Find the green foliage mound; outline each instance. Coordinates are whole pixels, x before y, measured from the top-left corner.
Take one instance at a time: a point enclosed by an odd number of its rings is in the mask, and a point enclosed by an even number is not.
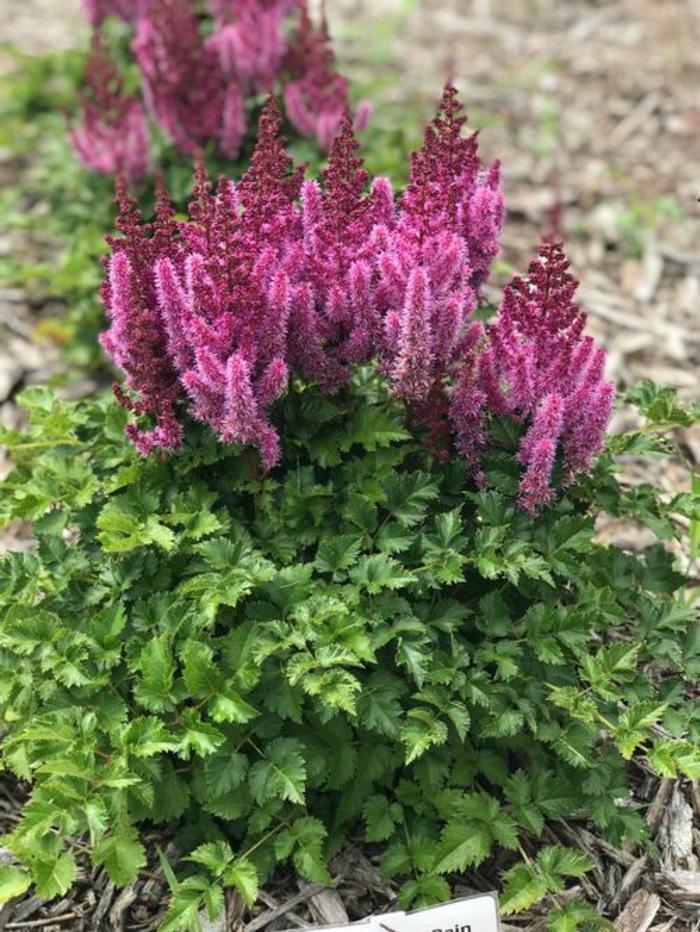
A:
[[[164,929],[195,929],[202,908],[216,916],[229,886],[253,904],[260,883],[283,861],[308,881],[329,881],[328,860],[350,840],[376,843],[385,876],[396,879],[402,908],[449,898],[453,877],[498,856],[505,870],[503,913],[522,910],[590,869],[581,852],[538,842],[549,819],[583,815],[611,840],[644,840],[645,822],[630,801],[629,758],[640,754],[660,774],[700,776],[700,710],[686,698],[700,670],[693,604],[665,543],[677,534],[676,514],[686,515],[697,542],[700,498],[688,493],[663,502],[652,487],[620,484],[615,455],[664,455],[668,445],[656,432],[695,419],[669,393],[645,384],[634,396],[645,417],[642,428],[612,439],[594,471],[534,521],[516,509],[518,429],[504,421],[486,467],[490,491],[477,491],[459,463],[438,464],[406,431],[399,408],[376,377],[364,370],[332,401],[298,384],[281,405],[285,425],[283,464],[263,479],[251,452],[220,445],[191,425],[185,451],[174,458],[142,460],[123,438],[125,413],[109,400],[64,404],[42,388],[24,392],[32,423],[25,433],[0,435],[17,465],[0,489],[0,523],[31,519],[38,548],[0,560],[0,692],[3,765],[32,787],[16,829],[3,839],[18,865],[0,865],[0,892],[7,898],[35,884],[40,897],[63,895],[75,880],[76,860],[67,842],[79,837],[117,885],[130,883],[146,861],[140,830],[165,823],[183,857]],[[604,513],[645,523],[661,540],[633,555],[596,540],[595,521]],[[553,914],[551,929],[577,928],[591,913],[580,902]]]

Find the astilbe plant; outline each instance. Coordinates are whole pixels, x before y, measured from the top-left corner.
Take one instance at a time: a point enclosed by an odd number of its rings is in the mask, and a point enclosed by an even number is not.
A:
[[[210,4],[216,28],[213,40],[225,71],[237,77],[249,91],[258,92],[271,90],[281,70],[287,50],[287,40],[285,29],[290,12],[297,6],[297,0],[211,0]]]
[[[320,181],[303,181],[284,151],[278,109],[272,98],[265,107],[250,168],[237,185],[223,178],[215,193],[201,171],[186,224],[167,220],[168,235],[151,238],[154,227],[131,224],[123,240],[114,239],[110,275],[120,296],[131,293],[121,278],[139,281],[148,294],[147,302],[107,303],[112,325],[104,344],[138,396],[134,409],[156,416],[156,429],[129,427],[141,452],[175,447],[175,398],[184,400],[191,415],[212,427],[221,440],[254,445],[260,453],[264,471],[273,468],[279,458],[279,437],[269,412],[293,375],[314,380],[331,395],[349,381],[353,366],[375,360],[394,394],[405,402],[409,421],[426,429],[426,442],[440,459],[456,452],[479,483],[492,419],[507,417],[520,426],[521,507],[533,514],[552,499],[554,475],[563,487],[586,469],[601,446],[615,391],[603,376],[604,352],[582,333],[586,317],[573,301],[576,285],[559,245],[543,245],[526,278],[509,284],[495,321],[486,327],[471,318],[498,247],[504,209],[497,162],[485,169],[480,163],[475,136],[465,137],[456,91],[448,86],[421,149],[413,157],[408,188],[396,198],[387,179],[370,180],[359,159],[350,118],[345,115]],[[142,363],[145,345],[160,364]],[[123,256],[138,255],[138,270]],[[168,372],[168,391],[163,388],[163,372]]]
[[[597,539],[594,521],[606,514],[642,522],[666,539],[679,535],[678,514],[698,523],[700,496],[686,493],[665,502],[650,485],[630,487],[615,476],[612,452],[669,453],[664,429],[700,422],[700,408],[685,410],[670,393],[645,384],[635,395],[643,427],[610,441],[593,474],[533,519],[515,507],[519,489],[507,472],[484,465],[500,490],[477,493],[461,462],[441,463],[405,426],[403,402],[389,395],[386,381],[365,366],[331,399],[309,383],[286,396],[281,408],[280,457],[274,475],[255,476],[247,452],[190,423],[180,456],[139,458],[121,436],[127,413],[106,399],[67,404],[35,386],[21,396],[32,417],[27,432],[0,431],[16,467],[0,487],[0,523],[33,521],[37,551],[11,554],[0,562],[0,706],[3,715],[2,762],[29,790],[19,818],[1,842],[16,862],[0,864],[1,896],[63,897],[82,873],[102,867],[116,886],[135,883],[142,868],[163,869],[165,845],[178,876],[161,932],[197,932],[202,909],[213,919],[224,910],[224,889],[234,887],[250,907],[278,864],[308,881],[330,884],[329,858],[349,844],[363,844],[403,908],[437,902],[478,879],[502,888],[501,911],[509,915],[548,897],[551,929],[568,929],[582,917],[601,918],[564,888],[593,866],[583,851],[548,842],[566,819],[655,864],[640,792],[628,762],[634,754],[645,775],[693,779],[700,771],[700,722],[694,697],[700,658],[687,579],[660,542],[634,555]],[[226,373],[236,383],[236,417],[250,405],[241,392],[251,368],[238,354]],[[503,452],[517,456],[517,438]]]
[[[130,47],[141,75],[141,88],[146,111],[183,154],[191,155],[212,141],[224,158],[236,158],[244,141],[255,95],[286,83],[284,94],[291,123],[300,134],[315,138],[322,147],[328,150],[348,106],[348,83],[336,72],[334,56],[326,26],[315,27],[302,0],[211,0],[205,29],[190,0],[122,0],[112,2],[86,2],[86,12],[96,29],[93,47],[100,50],[99,68],[93,52],[84,77],[89,93],[81,98],[83,129],[70,135],[77,155],[87,168],[107,175],[125,171],[130,179],[149,171],[149,139],[139,99],[125,96],[115,84],[117,65],[109,62],[101,33],[102,20],[112,14],[127,21],[135,29]],[[365,102],[357,111],[356,126],[366,126],[370,108]],[[138,149],[140,162],[133,156],[125,169],[123,149]]]
[[[132,48],[140,69],[144,96],[147,106],[183,153],[192,154],[208,139],[216,140],[223,155],[231,157],[237,154],[246,130],[246,121],[243,90],[236,74],[226,74],[221,66],[219,53],[212,38],[205,40],[200,34],[198,21],[188,0],[153,0],[147,15],[140,17]]]
[[[147,455],[156,447],[165,450],[178,449],[182,439],[182,428],[173,407],[179,391],[177,375],[168,357],[162,350],[168,334],[159,308],[152,269],[155,260],[174,253],[176,249],[176,228],[164,193],[160,192],[155,221],[145,225],[137,208],[122,183],[117,196],[120,207],[117,226],[122,238],[111,240],[113,247],[118,247],[109,264],[109,273],[101,289],[102,300],[111,323],[110,330],[101,336],[102,346],[124,373],[129,395],[116,385],[115,392],[123,405],[138,414],[151,416],[155,423],[152,429],[144,431],[131,424],[126,427],[127,434],[142,454]]]
[[[299,0],[300,19],[297,35],[289,51],[286,64],[292,79],[284,86],[284,98],[287,115],[293,125],[301,135],[315,137],[320,147],[328,150],[348,109],[348,83],[335,69],[335,56],[331,45],[325,18],[319,27],[314,25],[309,13],[307,0]],[[359,130],[366,128],[370,115],[370,104],[365,100],[360,106],[355,117],[355,127]]]
[[[548,927],[559,932],[598,915],[564,888],[593,867],[583,851],[546,842],[567,818],[654,863],[643,806],[655,796],[646,775],[695,780],[700,773],[700,717],[695,699],[700,660],[691,582],[664,542],[682,550],[685,519],[698,555],[700,496],[694,490],[671,497],[617,476],[616,454],[669,455],[668,429],[699,423],[700,412],[650,383],[630,394],[641,425],[626,435],[603,438],[614,391],[603,375],[604,355],[584,333],[585,317],[574,301],[576,285],[559,245],[546,244],[491,317],[481,303],[504,216],[498,165],[482,166],[474,137],[466,137],[455,91],[447,87],[401,195],[362,168],[349,115],[342,116],[325,172],[307,181],[286,154],[274,99],[263,110],[255,153],[241,181],[211,184],[201,162],[186,219],[175,213],[161,188],[153,218],[144,220],[123,184],[102,294],[109,321],[102,345],[124,375],[116,396],[69,403],[36,386],[20,396],[31,417],[26,431],[0,430],[15,467],[0,485],[0,525],[31,522],[36,548],[0,560],[0,697],[2,766],[23,782],[27,798],[1,845],[0,896],[63,897],[79,876],[101,868],[116,886],[135,883],[144,866],[164,872],[174,891],[160,918],[162,932],[197,932],[203,909],[213,921],[226,907],[225,891],[233,887],[249,907],[278,866],[314,883],[330,884],[333,854],[364,841],[402,908],[442,901],[466,885],[500,885],[504,915],[543,901],[557,905]],[[634,554],[602,539],[597,528],[608,518],[644,524],[659,540]]]
[[[80,123],[72,127],[70,133],[71,142],[82,163],[91,170],[108,175],[120,175],[130,182],[150,172],[151,168],[148,130],[145,114],[139,98],[126,93],[121,79],[109,57],[108,51],[99,34],[94,34],[85,75],[85,90],[80,97],[82,110]]]
[[[578,474],[587,469],[595,455],[600,451],[614,402],[615,386],[604,378],[605,352],[583,333],[586,316],[573,300],[578,283],[568,271],[569,265],[559,244],[544,244],[525,278],[517,278],[507,287],[495,322],[488,327],[481,352],[459,376],[451,400],[451,412],[459,449],[472,460],[485,443],[484,419],[490,416],[508,416],[525,427],[517,459],[525,468],[520,487],[522,507],[532,513],[550,501],[554,493],[551,480],[559,452],[563,485],[570,484]]]

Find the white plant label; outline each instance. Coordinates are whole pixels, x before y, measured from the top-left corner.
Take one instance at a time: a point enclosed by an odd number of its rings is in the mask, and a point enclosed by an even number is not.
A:
[[[317,932],[500,932],[497,894],[478,894],[438,905],[410,912],[393,912],[371,916],[364,920],[342,926],[316,927]]]

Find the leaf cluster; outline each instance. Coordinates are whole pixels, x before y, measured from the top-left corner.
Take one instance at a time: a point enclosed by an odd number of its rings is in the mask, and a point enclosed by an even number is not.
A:
[[[125,414],[110,400],[63,404],[45,389],[28,389],[22,398],[32,417],[27,431],[0,435],[16,466],[0,488],[0,522],[32,521],[37,548],[0,561],[0,694],[3,765],[33,787],[16,828],[2,840],[22,866],[2,866],[1,895],[14,896],[33,882],[40,897],[62,896],[77,875],[70,840],[84,837],[93,860],[119,885],[131,882],[146,862],[141,826],[170,824],[182,856],[164,929],[195,929],[202,909],[216,917],[231,886],[250,904],[276,865],[288,862],[307,881],[329,882],[329,859],[351,839],[377,844],[384,876],[398,884],[401,908],[448,899],[453,878],[507,852],[504,906],[511,913],[558,893],[589,866],[576,851],[550,847],[522,862],[519,852],[537,847],[548,820],[584,814],[611,840],[644,839],[645,823],[630,801],[628,759],[641,754],[658,773],[700,778],[700,716],[689,691],[700,670],[700,652],[692,596],[663,541],[678,533],[674,513],[699,516],[697,493],[667,503],[649,489],[643,503],[661,540],[639,554],[598,541],[594,522],[606,509],[638,520],[640,503],[619,480],[612,451],[585,480],[534,521],[518,511],[508,490],[477,491],[459,463],[438,463],[410,436],[380,381],[363,370],[333,401],[300,386],[283,403],[285,450],[280,468],[262,479],[249,452],[216,444],[193,424],[183,453],[170,459],[139,459],[122,436]],[[552,928],[576,928],[591,917],[582,904],[554,915]],[[665,405],[660,427],[677,415]]]

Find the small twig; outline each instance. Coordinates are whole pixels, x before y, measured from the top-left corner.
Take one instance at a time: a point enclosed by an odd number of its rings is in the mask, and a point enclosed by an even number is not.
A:
[[[264,928],[277,918],[288,913],[296,906],[306,901],[312,896],[327,888],[327,885],[321,884],[313,884],[291,897],[283,903],[273,909],[268,910],[254,919],[245,926],[243,932],[256,932]],[[334,881],[333,886],[339,882],[340,878],[338,876]]]
[[[8,929],[23,929],[44,927],[50,925],[67,921],[76,918],[80,918],[80,913],[73,911],[58,916],[42,919],[8,923],[5,928]]]

